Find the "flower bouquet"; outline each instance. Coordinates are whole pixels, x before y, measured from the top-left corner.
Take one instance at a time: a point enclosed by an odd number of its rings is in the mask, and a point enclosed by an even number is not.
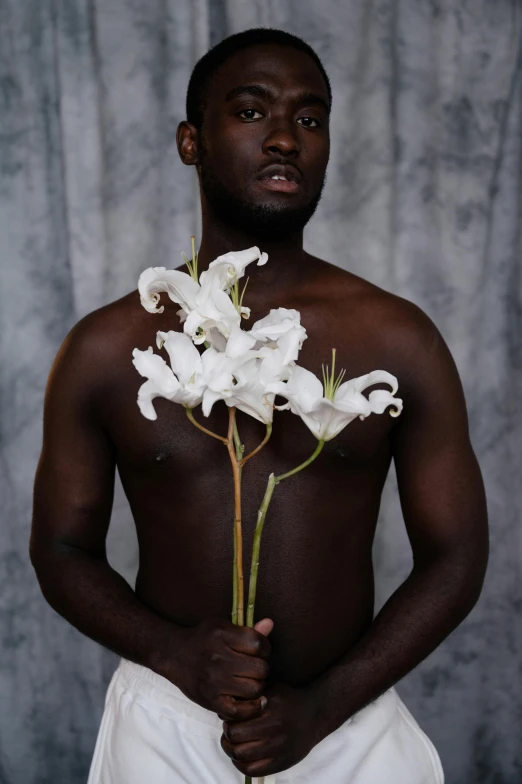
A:
[[[150,420],[158,418],[152,401],[159,396],[182,405],[190,422],[205,434],[221,441],[227,449],[230,458],[234,485],[234,557],[231,619],[234,624],[245,625],[241,498],[241,478],[243,467],[268,443],[272,430],[274,410],[289,410],[300,417],[318,441],[308,460],[280,475],[270,474],[255,525],[245,626],[253,627],[255,602],[262,531],[271,499],[277,485],[304,469],[318,457],[325,443],[339,434],[343,428],[356,418],[364,419],[372,413],[382,414],[391,405],[391,416],[398,416],[402,409],[402,400],[394,396],[398,389],[397,378],[383,370],[377,370],[357,378],[344,381],[345,370],[336,373],[334,348],[331,365],[324,365],[322,382],[310,371],[296,364],[299,352],[307,335],[296,309],[275,308],[245,331],[240,324],[250,317],[250,309],[242,304],[248,279],[240,292],[239,285],[247,266],[255,261],[259,267],[267,262],[268,256],[256,247],[219,256],[198,276],[198,260],[192,236],[192,260],[182,254],[189,273],[162,267],[147,268],[140,276],[138,287],[141,304],[149,313],[162,313],[165,307],[159,305],[159,292],[165,292],[181,308],[176,312],[183,324],[183,331],[156,332],[157,348],[165,347],[170,365],[149,346],[147,350],[133,349],[133,365],[146,380],[139,389],[137,401],[141,413]],[[246,456],[236,422],[237,408],[265,424],[267,432],[260,444]],[[194,409],[201,404],[203,417],[208,417],[214,404],[221,400],[230,408],[227,435],[212,432],[194,417]],[[363,393],[369,386],[385,382],[392,391],[374,390],[366,397]],[[288,401],[279,407],[274,404],[276,394]]]

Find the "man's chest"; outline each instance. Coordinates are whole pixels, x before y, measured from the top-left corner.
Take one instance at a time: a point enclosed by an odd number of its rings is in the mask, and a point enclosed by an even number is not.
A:
[[[113,443],[120,472],[129,472],[143,479],[162,481],[169,476],[193,478],[198,475],[229,472],[230,468],[227,449],[223,443],[200,431],[189,420],[183,407],[158,396],[153,402],[157,417],[153,422],[141,415],[137,402],[138,389],[144,381],[131,367],[125,382],[117,385],[105,396],[105,425]],[[361,421],[357,416],[334,438],[326,443],[318,462],[327,466],[334,475],[343,481],[362,471],[372,471],[372,464],[391,452],[390,436],[396,420],[386,415],[372,415]],[[316,448],[317,440],[298,415],[287,411],[274,411],[271,437],[264,449],[252,459],[249,469],[260,475],[283,473],[295,467],[308,458]],[[246,455],[262,441],[266,433],[265,425],[239,409],[236,413],[236,422]],[[215,404],[209,417],[203,416],[200,405],[193,410],[193,415],[204,427],[221,436],[227,436],[229,409],[222,400]],[[283,398],[276,398],[276,403],[284,403]]]
[[[168,363],[168,353],[155,347],[157,330],[182,329],[177,316],[169,309],[159,316],[144,313],[138,328],[120,354],[103,399],[103,420],[116,449],[118,465],[154,477],[169,472],[211,471],[229,458],[223,444],[198,430],[190,422],[182,405],[157,397],[153,401],[157,420],[148,420],[141,414],[137,404],[138,390],[145,381],[132,364],[132,351],[134,347],[144,350],[149,346]],[[322,379],[322,366],[331,362],[332,348],[336,348],[336,371],[345,370],[344,380],[358,377],[377,369],[383,369],[394,372],[376,334],[365,334],[356,318],[351,320],[340,306],[328,307],[328,303],[320,299],[312,302],[295,302],[301,313],[301,322],[308,331],[297,362]],[[363,421],[356,417],[336,438],[326,444],[321,459],[337,472],[357,472],[381,454],[389,451],[389,438],[396,421],[387,414],[370,416]],[[272,436],[263,456],[253,458],[258,466],[270,462],[274,471],[286,471],[303,461],[315,450],[316,440],[299,416],[287,411],[275,411]],[[265,437],[265,426],[254,418],[238,410],[237,421],[241,439],[247,453]],[[226,436],[228,424],[228,409],[223,401],[215,404],[209,417],[203,417],[200,405],[194,409],[194,415],[204,426],[222,436]],[[254,305],[250,320],[242,325],[246,329],[263,314],[263,307]],[[276,404],[286,402],[281,398],[276,398]],[[390,389],[381,383],[380,388]]]

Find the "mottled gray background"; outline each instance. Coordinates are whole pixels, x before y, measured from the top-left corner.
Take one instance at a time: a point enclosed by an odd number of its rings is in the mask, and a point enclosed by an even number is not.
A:
[[[0,566],[0,781],[4,784],[81,784],[85,779],[114,657],[70,627],[42,599],[27,557],[33,478],[41,446],[42,400],[50,365],[67,331],[84,314],[136,287],[139,272],[150,265],[176,266],[200,225],[195,172],[178,161],[174,130],[184,115],[184,96],[191,68],[200,55],[227,34],[258,25],[280,27],[300,35],[316,48],[331,78],[334,95],[332,154],[324,197],[306,233],[307,249],[418,303],[435,320],[453,351],[466,389],[473,441],[487,482],[492,544],[490,567],[481,601],[461,627],[425,662],[400,684],[399,691],[440,750],[449,784],[516,784],[522,780],[521,651],[521,461],[520,457],[522,369],[520,256],[522,91],[520,58],[522,6],[517,0],[286,0],[146,0],[0,0],[0,277],[1,413],[0,480],[2,519]],[[410,558],[392,474],[386,490],[375,550],[380,604],[408,573]],[[136,545],[126,500],[118,488],[111,530],[111,561],[132,581],[136,566]]]

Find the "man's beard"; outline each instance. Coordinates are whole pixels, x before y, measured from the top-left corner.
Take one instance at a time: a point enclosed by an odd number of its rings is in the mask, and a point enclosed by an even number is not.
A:
[[[216,176],[209,162],[208,158],[205,154],[201,163],[200,173],[202,190],[215,215],[222,223],[236,227],[258,239],[266,241],[279,240],[301,231],[313,215],[320,200],[326,179],[326,172],[319,191],[308,204],[297,207],[286,204],[263,204],[250,202],[232,193],[228,189]]]

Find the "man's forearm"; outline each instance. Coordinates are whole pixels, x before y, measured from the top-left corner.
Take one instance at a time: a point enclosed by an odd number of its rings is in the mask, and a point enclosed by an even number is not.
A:
[[[42,553],[30,554],[44,597],[57,612],[84,634],[123,657],[156,670],[161,669],[161,655],[167,646],[172,651],[172,642],[177,636],[181,645],[186,628],[173,623],[157,614],[138,599],[130,586],[104,559],[99,559],[78,548],[60,546]]]
[[[406,580],[395,592],[384,606],[365,635],[341,658],[316,679],[309,687],[319,706],[319,721],[321,738],[325,737],[344,723],[348,718],[374,700],[409,672],[431,653],[466,616],[474,605],[479,595],[483,579],[483,573],[469,577],[469,571],[448,558],[414,569]]]

